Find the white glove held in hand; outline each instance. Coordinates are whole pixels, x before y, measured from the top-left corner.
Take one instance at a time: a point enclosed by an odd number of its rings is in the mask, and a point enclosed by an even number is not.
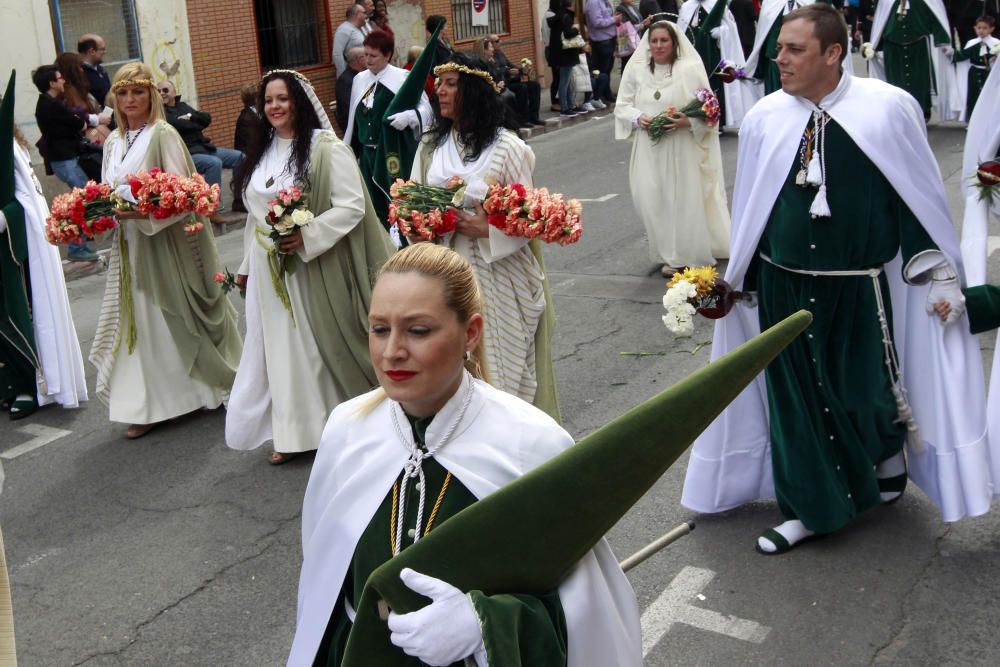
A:
[[[942,326],[948,325],[959,319],[965,311],[965,298],[961,291],[957,278],[953,276],[949,278],[933,278],[926,305],[927,314],[935,314],[934,305],[945,300],[950,306],[950,311]],[[941,269],[937,269],[934,274],[937,275]]]
[[[435,667],[449,665],[474,655],[478,663],[483,667],[487,665],[485,648],[479,619],[469,598],[457,588],[443,581],[417,572],[405,567],[400,573],[400,578],[408,588],[431,599],[432,603],[420,610],[407,614],[390,613],[388,619],[391,642],[409,655],[416,657],[424,663]]]
[[[128,183],[124,183],[115,188],[115,193],[122,199],[130,203],[135,204],[138,202],[132,192],[131,187]]]
[[[719,27],[715,27],[710,30],[710,36],[714,39],[718,40],[720,38],[721,34],[721,30]]]
[[[420,124],[418,113],[414,110],[405,110],[387,117],[391,126],[395,129],[401,131],[409,128],[418,129]]]

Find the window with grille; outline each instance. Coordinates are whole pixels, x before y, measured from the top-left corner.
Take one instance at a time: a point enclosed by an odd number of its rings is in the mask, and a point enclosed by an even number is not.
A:
[[[52,14],[59,52],[76,52],[78,40],[82,35],[90,33],[100,35],[104,40],[107,51],[104,56],[104,65],[109,68],[142,58],[134,0],[51,0]]]
[[[451,0],[452,16],[452,25],[455,41],[469,40],[493,33],[505,34],[509,32],[507,12],[507,0],[490,0],[488,12],[489,16],[489,23],[488,27],[472,26],[472,0]]]
[[[258,40],[262,67],[265,71],[276,68],[293,68],[321,64],[323,60],[326,25],[326,4],[324,0],[254,0],[254,9],[257,22]]]

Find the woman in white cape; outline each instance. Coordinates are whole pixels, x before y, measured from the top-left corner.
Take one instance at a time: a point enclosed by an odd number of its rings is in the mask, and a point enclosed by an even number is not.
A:
[[[653,118],[670,107],[679,109],[692,100],[696,89],[709,87],[708,79],[698,54],[683,33],[672,23],[661,21],[651,25],[625,69],[620,86],[615,111],[615,139],[632,141],[633,146],[629,168],[630,186],[633,203],[646,229],[651,261],[662,264],[664,276],[684,266],[714,265],[717,259],[728,257],[730,220],[726,199],[718,133],[700,120],[682,116],[658,143],[649,138],[648,129]]]
[[[573,444],[573,439],[546,414],[484,381],[483,312],[478,286],[468,263],[446,247],[422,243],[404,249],[385,264],[373,292],[368,345],[381,388],[336,407],[326,427],[307,489],[303,509],[303,565],[300,577],[297,626],[288,665],[341,665],[357,602],[371,571],[470,504],[519,477]],[[604,539],[576,565],[557,590],[541,595],[511,594],[488,595],[476,590],[464,592],[444,581],[405,568],[400,576],[406,585],[434,601],[416,613],[388,615],[391,642],[400,649],[398,665],[450,665],[468,658],[474,665],[591,666],[638,667],[642,662],[639,616],[634,594]],[[352,655],[363,648],[352,645]]]

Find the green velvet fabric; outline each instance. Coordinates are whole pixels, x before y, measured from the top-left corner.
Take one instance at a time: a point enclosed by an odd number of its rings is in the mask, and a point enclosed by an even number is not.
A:
[[[406,588],[399,579],[399,571],[406,566],[432,576],[443,577],[463,591],[478,590],[490,595],[514,591],[524,594],[543,594],[556,588],[571,569],[660,477],[720,412],[791,341],[809,324],[812,316],[803,312],[795,315],[598,430],[568,450],[454,516],[423,539],[373,572],[365,587],[342,665],[353,667],[384,664],[394,654],[385,623],[379,620],[376,603],[382,599],[396,612],[409,612],[426,605],[426,600]]]
[[[798,518],[813,532],[836,531],[857,514],[881,502],[873,466],[900,451],[905,437],[905,425],[897,423],[897,410],[887,369],[872,279],[868,277],[811,277],[792,273],[756,259],[760,325],[765,328],[800,309],[808,309],[815,318],[806,335],[793,342],[766,371],[775,488],[779,506],[786,519]],[[832,217],[812,219],[808,212],[817,188],[796,186],[795,177],[801,166],[797,156],[774,206],[758,249],[782,266],[799,269],[854,270],[881,266],[902,251],[905,262],[918,252],[935,248],[929,236],[881,173],[838,124],[830,120],[826,130],[827,195]],[[883,272],[879,283],[892,322],[887,279]]]
[[[487,652],[492,665],[499,667],[554,667],[566,664],[566,636],[565,619],[557,590],[540,595],[502,595],[488,596],[479,591],[469,591],[482,625]],[[390,535],[392,524],[392,494],[390,490],[360,538],[314,663],[315,667],[339,667],[343,660],[352,625],[345,610],[344,597],[354,607],[361,598],[366,581],[372,572],[392,557]],[[432,529],[477,501],[476,497],[454,476],[443,498]],[[431,457],[423,463],[427,487],[427,515],[434,504],[446,479],[447,470]],[[403,533],[403,551],[413,545],[413,539],[405,532],[416,524],[418,490],[415,478],[408,482],[407,516]],[[420,661],[397,649],[392,661],[377,663],[383,667],[419,667]],[[425,432],[433,418],[409,418],[415,439],[421,448],[425,447]]]
[[[326,332],[316,342],[325,367],[351,397],[364,393],[378,384],[370,361],[368,347],[367,318],[375,276],[382,265],[396,250],[376,214],[366,188],[366,211],[364,217],[349,233],[316,259],[300,264],[296,270],[305,272],[309,287],[306,297],[313,330]],[[313,143],[310,156],[309,180],[311,185],[310,202],[315,202],[313,213],[318,215],[329,209],[331,200],[330,185],[331,152],[337,139],[332,134],[318,134]]]
[[[904,89],[915,97],[923,110],[925,118],[930,118],[931,97],[935,87],[928,42],[925,38],[931,37],[935,44],[947,44],[950,40],[946,30],[939,22],[923,0],[906,0],[910,8],[903,17],[897,13],[899,0],[894,0],[892,8],[879,46],[884,54],[886,79],[890,83]]]
[[[356,149],[359,149],[359,166],[380,223],[388,231],[388,211],[389,201],[387,190],[383,191],[376,181],[376,175],[383,165],[379,165],[379,149],[385,129],[382,121],[390,104],[394,97],[394,93],[381,83],[376,83],[373,104],[370,109],[359,102],[355,112],[354,140]]]
[[[12,398],[20,393],[35,394],[35,375],[39,364],[31,316],[30,287],[27,262],[28,250],[24,211],[16,196],[14,173],[13,134],[16,72],[12,72],[0,108],[0,209],[6,218],[6,228],[0,235],[0,362],[4,363],[0,371],[0,399]]]
[[[982,285],[964,289],[963,293],[966,298],[966,306],[970,324],[970,330],[974,335],[1000,327],[1000,285]]]
[[[698,11],[698,23],[697,27],[688,26],[686,35],[700,55],[707,74],[711,74],[717,70],[722,57],[719,42],[711,36],[711,29],[720,27],[728,6],[728,2],[716,2],[711,12],[706,12],[700,5]],[[716,74],[709,77],[709,83],[710,87],[719,100],[721,117],[720,126],[725,123],[725,105],[724,86],[720,77]],[[690,91],[692,99],[694,91]]]
[[[970,66],[967,76],[967,91],[965,103],[965,121],[969,120],[991,70],[991,63],[995,65],[996,57],[979,55],[982,45],[978,43],[968,48],[956,50],[952,57],[954,62],[970,61]]]

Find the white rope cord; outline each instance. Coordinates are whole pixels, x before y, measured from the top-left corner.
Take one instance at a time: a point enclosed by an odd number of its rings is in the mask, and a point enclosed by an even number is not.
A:
[[[463,418],[471,401],[474,390],[474,380],[468,375],[467,371],[463,371],[468,388],[454,420],[448,426],[438,443],[422,451],[410,437],[405,436],[396,412],[402,412],[402,408],[395,402],[390,403],[390,413],[397,436],[410,455],[404,466],[396,520],[396,530],[394,555],[399,554],[402,548],[402,538],[409,479],[416,478],[418,482],[419,496],[415,530],[413,541],[415,544],[421,537],[422,527],[426,498],[426,482],[422,464],[424,460],[431,457],[447,443]]]

